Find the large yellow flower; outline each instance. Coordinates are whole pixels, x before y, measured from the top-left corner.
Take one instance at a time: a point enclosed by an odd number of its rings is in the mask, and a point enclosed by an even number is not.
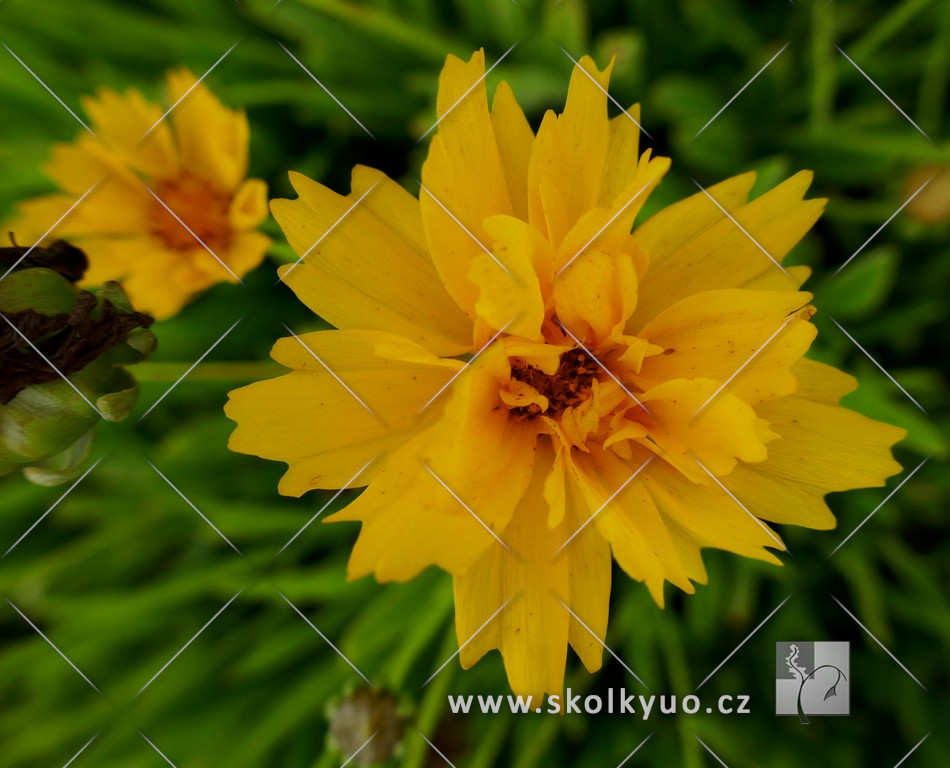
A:
[[[55,145],[45,172],[59,185],[61,192],[23,202],[18,207],[19,216],[7,225],[21,243],[31,244],[60,221],[46,239],[67,239],[82,247],[90,261],[84,284],[97,285],[109,280],[121,280],[134,306],[159,318],[171,316],[199,292],[220,281],[234,282],[261,262],[271,240],[255,229],[267,217],[267,193],[264,181],[247,178],[249,128],[245,113],[228,109],[186,69],[180,69],[167,74],[168,99],[174,107],[163,121],[164,107],[147,101],[135,89],[122,94],[106,89],[82,100],[94,134],[84,133],[73,143]]]
[[[840,407],[837,401],[855,385],[851,376],[803,357],[815,335],[809,294],[798,290],[807,268],[779,269],[760,248],[779,261],[818,219],[825,201],[802,199],[812,177],[803,172],[749,203],[753,173],[733,178],[708,190],[741,228],[702,192],[661,211],[630,232],[643,201],[670,165],[638,150],[637,110],[608,120],[605,92],[609,75],[586,57],[574,71],[563,115],[547,114],[535,136],[506,83],[499,85],[489,112],[480,51],[467,63],[450,56],[441,75],[438,104],[441,121],[425,163],[420,201],[375,170],[356,167],[349,198],[296,174],[291,177],[300,199],[275,201],[271,208],[297,252],[303,254],[359,200],[363,199],[299,265],[281,272],[301,300],[338,329],[278,340],[272,356],[292,372],[233,392],[226,412],[236,422],[231,448],[288,463],[279,491],[296,497],[313,488],[369,487],[333,519],[363,522],[349,565],[349,576],[401,581],[434,564],[453,575],[461,663],[466,669],[492,648],[501,650],[513,690],[537,696],[562,689],[568,643],[592,672],[601,666],[613,558],[662,605],[665,580],[690,593],[707,578],[699,550],[710,546],[773,562],[782,542],[761,520],[825,529],[836,524],[822,497],[828,492],[879,484],[899,469],[888,449],[903,432]]]

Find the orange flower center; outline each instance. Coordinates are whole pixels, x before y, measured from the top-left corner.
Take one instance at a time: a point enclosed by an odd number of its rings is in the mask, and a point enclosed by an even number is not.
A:
[[[232,232],[228,216],[230,196],[213,188],[210,184],[187,173],[183,173],[176,177],[160,180],[154,185],[154,192],[161,201],[153,200],[149,216],[151,233],[169,249],[179,251],[188,251],[200,246],[196,239],[200,239],[211,251],[225,250],[230,244]]]

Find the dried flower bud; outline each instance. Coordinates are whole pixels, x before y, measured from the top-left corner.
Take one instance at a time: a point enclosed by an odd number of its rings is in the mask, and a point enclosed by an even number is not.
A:
[[[336,747],[357,765],[375,765],[389,761],[400,742],[406,719],[393,692],[363,687],[348,695],[332,708],[330,719],[330,737]]]
[[[54,485],[75,477],[91,446],[91,429],[100,417],[110,421],[122,421],[132,410],[139,390],[134,378],[120,367],[146,358],[155,347],[155,336],[147,329],[153,318],[133,310],[118,283],[108,283],[95,293],[74,287],[85,268],[85,256],[80,250],[60,241],[47,248],[25,249],[16,247],[0,249],[0,264],[15,268],[0,281],[0,312],[4,321],[0,326],[0,475],[23,466],[26,476],[39,484]]]

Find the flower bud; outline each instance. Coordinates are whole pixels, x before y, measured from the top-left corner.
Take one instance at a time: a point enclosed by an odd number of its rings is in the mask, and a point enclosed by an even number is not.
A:
[[[30,481],[51,486],[76,477],[92,446],[91,430],[100,418],[117,422],[129,416],[139,392],[135,379],[121,367],[146,358],[155,348],[155,336],[147,329],[153,318],[134,311],[118,283],[107,283],[95,293],[74,286],[87,264],[83,252],[59,241],[48,248],[0,248],[0,265],[14,269],[0,281],[0,454],[0,476],[22,467]]]

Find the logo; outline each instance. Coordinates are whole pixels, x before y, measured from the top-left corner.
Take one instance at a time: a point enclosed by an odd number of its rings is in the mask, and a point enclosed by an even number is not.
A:
[[[776,642],[776,715],[797,715],[802,724],[809,724],[809,716],[846,716],[850,714],[849,675],[849,642],[816,641]]]

